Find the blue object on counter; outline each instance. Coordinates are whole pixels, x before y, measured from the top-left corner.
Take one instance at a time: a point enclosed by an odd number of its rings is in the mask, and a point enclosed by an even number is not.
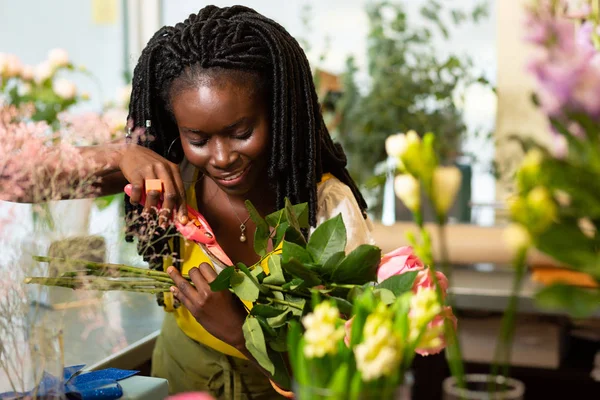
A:
[[[35,392],[38,397],[46,396],[48,397],[64,395],[69,399],[94,400],[109,400],[118,399],[123,396],[123,391],[118,381],[133,376],[140,371],[123,370],[114,368],[110,368],[97,371],[85,372],[80,372],[85,365],[76,365],[64,368],[62,380],[55,376],[45,373],[44,374],[40,383],[36,389],[26,393],[21,393],[9,392],[0,394],[0,399],[5,398],[18,398],[33,394]],[[56,390],[61,387],[63,390]]]

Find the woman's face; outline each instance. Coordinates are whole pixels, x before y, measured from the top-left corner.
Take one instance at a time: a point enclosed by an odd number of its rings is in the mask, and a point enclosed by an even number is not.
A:
[[[268,114],[263,96],[251,89],[252,82],[240,83],[233,81],[206,79],[196,87],[178,91],[171,99],[171,105],[179,131],[182,145],[186,158],[204,174],[209,177],[228,195],[244,196],[262,180],[268,179],[266,174],[270,136]]]

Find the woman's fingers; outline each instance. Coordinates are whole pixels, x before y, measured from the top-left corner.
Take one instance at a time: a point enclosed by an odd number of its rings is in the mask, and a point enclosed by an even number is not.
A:
[[[195,314],[199,298],[199,294],[197,290],[185,279],[181,275],[175,267],[172,266],[167,269],[167,272],[173,280],[176,286],[170,288],[171,291],[176,298],[191,312]]]

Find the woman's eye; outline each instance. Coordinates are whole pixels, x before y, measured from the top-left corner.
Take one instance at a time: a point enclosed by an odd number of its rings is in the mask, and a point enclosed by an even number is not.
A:
[[[249,139],[253,132],[253,129],[250,129],[242,133],[234,135],[235,140],[236,139],[243,140]]]
[[[189,141],[189,143],[191,146],[198,147],[202,147],[206,145],[208,141],[207,139],[200,139],[202,140]]]

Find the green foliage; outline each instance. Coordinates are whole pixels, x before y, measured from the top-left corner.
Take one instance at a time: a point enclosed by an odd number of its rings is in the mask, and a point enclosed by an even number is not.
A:
[[[343,313],[350,315],[353,307],[350,292],[357,287],[367,288],[376,278],[376,272],[381,256],[381,250],[375,246],[363,245],[346,255],[347,232],[341,214],[317,226],[307,242],[301,232],[308,227],[307,204],[291,205],[287,200],[285,208],[263,219],[251,203],[246,203],[250,216],[257,225],[255,236],[261,243],[254,248],[261,258],[255,265],[248,267],[241,263],[223,270],[211,284],[211,289],[215,291],[229,289],[241,299],[253,303],[244,327],[244,334],[248,350],[266,370],[279,374],[280,352],[287,351],[286,339],[289,328],[293,335],[294,329],[289,325],[313,309],[309,299],[315,294],[324,299],[332,299]],[[387,287],[377,289],[375,295],[387,304],[393,302],[396,287],[387,283]],[[267,253],[269,240],[275,250]]]
[[[348,57],[343,80],[344,93],[336,104],[336,111],[340,113],[341,119],[336,135],[348,153],[350,173],[358,181],[364,185],[371,177],[377,164],[386,159],[384,142],[389,135],[413,129],[421,134],[431,131],[436,133],[439,153],[443,161],[452,160],[457,154],[460,141],[466,130],[461,113],[454,104],[455,91],[475,82],[488,84],[486,79],[474,73],[471,58],[451,54],[443,59],[432,43],[432,38],[440,34],[447,40],[451,40],[449,32],[451,24],[458,25],[469,20],[478,21],[487,15],[487,2],[478,2],[472,12],[444,7],[440,1],[427,1],[420,11],[426,22],[423,26],[415,24],[406,12],[403,2],[376,1],[368,5],[367,12],[369,23],[368,50],[367,48],[369,85],[366,92],[360,90],[356,82],[357,67],[353,57]]]

